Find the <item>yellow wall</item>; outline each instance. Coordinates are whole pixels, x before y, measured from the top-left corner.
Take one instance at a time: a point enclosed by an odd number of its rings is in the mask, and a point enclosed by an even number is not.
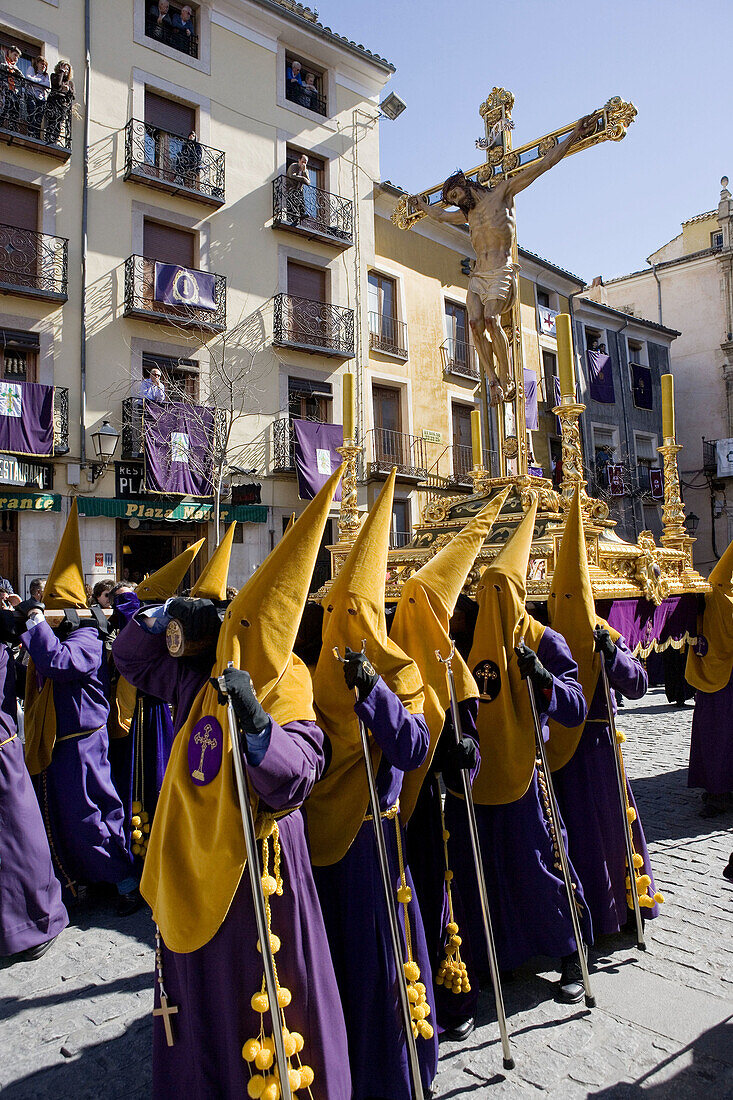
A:
[[[682,254],[687,255],[710,248],[711,244],[711,234],[719,229],[717,211],[708,217],[684,224],[682,228],[683,245]]]

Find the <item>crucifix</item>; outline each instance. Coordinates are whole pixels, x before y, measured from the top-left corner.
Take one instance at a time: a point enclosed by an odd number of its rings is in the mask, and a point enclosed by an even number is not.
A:
[[[160,997],[160,1007],[153,1010],[153,1016],[162,1016],[167,1045],[171,1048],[174,1044],[174,1040],[171,1021],[170,1017],[178,1013],[178,1007],[174,1005],[169,1005],[167,996],[161,992]]]
[[[208,747],[217,748],[217,738],[212,738],[208,735],[212,732],[212,726],[208,723],[204,728],[204,733],[199,732],[194,735],[194,743],[201,745],[201,755],[198,767],[192,774],[192,778],[204,783],[205,777],[203,770],[204,757]]]
[[[466,173],[456,172],[443,183],[414,196],[402,197],[391,219],[399,228],[408,229],[424,216],[468,228],[477,258],[469,282],[467,309],[481,370],[487,429],[490,407],[496,407],[500,478],[527,477],[531,448],[527,438],[516,234],[514,196],[565,156],[607,140],[622,140],[637,110],[616,96],[598,111],[513,150],[511,141],[513,97],[506,89],[495,88],[478,110],[485,123],[485,137],[477,139],[476,146],[486,151],[486,162]],[[444,209],[448,206],[459,207],[455,212]]]

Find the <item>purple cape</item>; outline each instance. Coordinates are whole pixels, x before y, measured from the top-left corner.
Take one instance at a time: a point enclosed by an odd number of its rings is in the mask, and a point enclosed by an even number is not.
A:
[[[623,927],[631,911],[627,905],[625,881],[627,873],[623,826],[603,684],[599,682],[579,744],[571,760],[553,775],[557,798],[568,832],[570,857],[580,877],[586,901],[590,909],[595,934],[614,934]],[[631,699],[640,699],[647,690],[647,676],[640,663],[620,640],[608,671],[609,685]],[[632,830],[634,849],[645,861],[640,873],[649,875],[653,881],[648,891],[651,896],[655,890],[642,823],[638,811]],[[658,915],[658,908],[641,909],[646,920]],[[630,805],[637,808],[627,780],[627,794]]]
[[[688,787],[701,787],[710,794],[719,796],[733,791],[733,674],[727,685],[716,693],[696,692],[692,724],[688,778]]]
[[[397,976],[392,953],[372,821],[365,821],[345,856],[333,866],[313,868],[346,1019],[355,1100],[379,1097],[391,1100],[411,1100],[412,1094],[404,1034],[395,984]],[[422,715],[409,715],[396,695],[379,679],[366,699],[354,708],[383,751],[377,779],[380,806],[383,811],[393,806],[399,796],[404,772],[420,766],[428,749],[429,735]],[[416,1039],[423,1084],[428,1089],[437,1069],[437,1036],[431,967],[419,905],[407,859],[404,834],[400,823],[400,835],[407,881],[414,894],[408,907],[413,955],[420,969],[420,980],[425,984],[431,1013],[428,1019],[435,1032],[431,1040]],[[396,819],[382,821],[395,894],[400,883]],[[404,949],[403,906],[397,906]]]
[[[0,749],[0,956],[4,957],[37,946],[58,935],[69,922],[61,897],[61,888],[54,874],[45,830],[31,781],[25,765],[23,745],[16,734],[16,708],[14,667],[7,646],[0,645],[0,742],[6,742]]]

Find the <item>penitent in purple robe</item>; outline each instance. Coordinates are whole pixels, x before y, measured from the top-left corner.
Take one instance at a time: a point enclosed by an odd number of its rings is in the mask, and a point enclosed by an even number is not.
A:
[[[733,674],[727,685],[715,693],[696,692],[692,724],[688,778],[688,788],[701,787],[712,796],[722,796],[733,791]]]
[[[621,930],[629,917],[625,883],[627,872],[623,823],[603,684],[599,681],[577,749],[568,763],[553,774],[556,794],[568,835],[570,857],[580,877],[596,935],[614,934]],[[617,645],[615,657],[607,668],[610,687],[630,699],[640,699],[647,691],[647,676],[640,663],[621,640]],[[648,874],[653,881],[648,891],[651,897],[655,891],[646,842],[638,811],[632,827],[633,848],[645,861],[639,874]],[[641,909],[645,920],[658,915],[658,906]],[[628,781],[626,786],[629,805],[637,809]],[[612,705],[616,708],[612,690]]]
[[[112,782],[108,753],[108,678],[103,644],[95,626],[76,629],[63,642],[44,620],[27,630],[21,638],[34,662],[40,685],[47,679],[51,679],[56,717],[56,740],[50,765],[36,779],[41,810],[51,830],[52,854],[57,874],[64,887],[78,883],[121,883],[130,876],[132,865],[125,844],[122,804]]]
[[[168,1047],[160,1016],[153,1025],[153,1094],[155,1098],[206,1100],[215,1097],[237,1100],[247,1095],[248,1069],[240,1053],[245,1040],[258,1036],[259,1018],[251,1009],[250,997],[260,989],[263,975],[248,875],[244,874],[225,920],[213,938],[200,950],[184,955],[162,948],[164,982],[169,1003],[179,1007],[173,1021],[175,1044]],[[293,993],[286,1014],[288,1028],[305,1036],[302,1061],[314,1069],[313,1095],[328,1100],[351,1100],[351,1082],[344,1018],[313,878],[302,812],[297,808],[278,821],[283,863],[284,894],[272,899],[272,928],[283,944],[276,958],[280,982]],[[183,726],[192,702],[211,671],[212,657],[192,660],[170,658],[162,634],[150,634],[134,619],[113,643],[113,657],[121,674],[139,689],[177,705],[176,728]],[[250,783],[262,802],[275,811],[301,806],[324,767],[323,734],[313,721],[297,721],[282,728],[273,722],[267,751],[258,766],[247,765]],[[157,985],[154,1003],[160,1004]]]
[[[519,799],[506,805],[476,805],[476,816],[499,966],[501,970],[515,969],[537,955],[559,958],[576,950],[569,904],[561,873],[555,866],[556,859],[548,816],[542,801],[535,770],[527,792]],[[460,932],[464,940],[469,939],[475,970],[468,969],[473,991],[465,996],[463,1018],[475,1015],[478,992],[478,977],[489,974],[489,968],[465,810],[461,801],[449,791],[446,797],[446,823],[450,832],[449,851],[455,891],[460,894],[467,924]],[[547,724],[550,718],[570,728],[581,723],[587,710],[577,675],[577,666],[563,638],[547,626],[538,647],[538,656],[545,668],[553,674],[554,682],[549,699],[536,693],[544,738],[549,736]],[[592,924],[579,877],[571,864],[571,877],[576,886],[575,896],[580,904],[581,927],[586,944],[592,943]],[[476,734],[467,725],[464,735]],[[563,826],[562,837],[567,851],[567,839]]]
[[[38,803],[25,763],[23,745],[17,734],[16,721],[15,672],[8,646],[0,645],[0,958],[37,946],[57,936],[69,922],[61,897],[61,888],[54,874],[47,838]]]
[[[355,1100],[411,1100],[412,1094],[406,1045],[396,986],[396,974],[372,820],[364,822],[346,855],[333,866],[313,868],[346,1017]],[[365,699],[354,708],[383,752],[376,779],[381,812],[393,807],[399,797],[404,772],[420,766],[428,750],[429,736],[423,715],[410,715],[380,677]],[[419,967],[431,1013],[428,1019],[435,1032],[430,1040],[419,1037],[416,1041],[424,1088],[429,1088],[436,1071],[438,1053],[431,965],[416,891],[407,862],[404,832],[399,825],[407,881],[414,896],[408,907],[413,955]],[[395,894],[400,884],[396,819],[383,820],[385,840]],[[404,951],[403,906],[397,906]]]

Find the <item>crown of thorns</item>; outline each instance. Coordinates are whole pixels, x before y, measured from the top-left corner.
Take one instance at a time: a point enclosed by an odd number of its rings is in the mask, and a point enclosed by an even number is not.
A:
[[[441,195],[442,201],[450,206],[447,196],[449,191],[455,187],[459,186],[465,189],[470,193],[471,189],[483,191],[487,190],[482,185],[473,180],[467,178],[463,170],[458,169],[444,182]]]

